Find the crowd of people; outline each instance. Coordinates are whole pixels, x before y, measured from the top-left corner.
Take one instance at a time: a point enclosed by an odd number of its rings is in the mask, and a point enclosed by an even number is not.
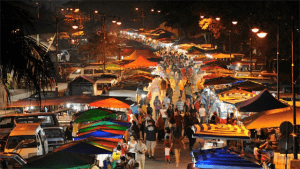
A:
[[[165,148],[165,159],[167,163],[171,162],[170,156],[175,158],[176,167],[180,162],[180,155],[181,149],[185,148],[184,138],[188,138],[189,142],[189,150],[192,152],[196,139],[192,137],[193,132],[191,127],[195,124],[204,123],[217,123],[222,122],[217,111],[209,113],[213,106],[214,102],[203,87],[197,85],[197,81],[199,81],[197,74],[199,71],[194,64],[193,60],[188,58],[187,56],[176,53],[166,53],[161,55],[164,60],[159,67],[160,77],[155,78],[152,82],[150,89],[152,99],[149,99],[147,105],[133,105],[127,112],[127,120],[132,122],[132,125],[129,131],[131,136],[129,141],[121,144],[126,144],[127,149],[121,147],[123,151],[123,155],[127,157],[132,156],[139,164],[139,168],[144,169],[145,159],[155,159],[156,144],[163,144]],[[232,113],[226,122],[233,124],[234,118]],[[180,93],[177,99],[174,94],[179,90]],[[128,166],[132,168],[133,164]]]

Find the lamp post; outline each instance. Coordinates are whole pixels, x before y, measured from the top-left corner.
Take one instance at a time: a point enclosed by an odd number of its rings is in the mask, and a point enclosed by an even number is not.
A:
[[[230,37],[229,38],[230,42],[229,46],[230,44],[230,62],[231,62],[232,48],[232,44],[231,40],[232,36],[232,24],[230,27]],[[234,25],[236,25],[238,22],[235,20],[233,20],[232,23]]]

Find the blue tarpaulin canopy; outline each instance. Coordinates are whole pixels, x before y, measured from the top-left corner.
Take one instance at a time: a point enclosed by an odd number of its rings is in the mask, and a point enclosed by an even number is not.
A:
[[[108,132],[97,130],[99,131],[97,131],[83,135],[79,137],[75,137],[74,140],[78,140],[91,137],[95,137],[106,138],[117,138],[122,139],[123,137],[123,135],[121,135],[113,134]]]

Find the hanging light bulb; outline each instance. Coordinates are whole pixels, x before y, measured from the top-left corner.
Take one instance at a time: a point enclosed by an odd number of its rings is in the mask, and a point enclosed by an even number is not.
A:
[[[260,38],[265,38],[267,34],[266,32],[260,31],[258,34],[257,32],[257,36]]]

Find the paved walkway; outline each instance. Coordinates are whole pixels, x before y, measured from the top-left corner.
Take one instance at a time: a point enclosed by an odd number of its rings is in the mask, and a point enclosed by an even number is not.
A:
[[[155,158],[155,160],[149,159],[146,158],[145,167],[145,169],[169,169],[176,168],[175,160],[176,159],[171,157],[171,162],[170,164],[166,162],[165,161],[164,150],[163,143],[158,143],[156,147]],[[190,154],[191,151],[189,151],[188,146],[188,140],[186,137],[184,140],[186,144],[187,149],[182,149],[180,159],[179,169],[186,169],[188,164],[192,162],[192,157]]]

